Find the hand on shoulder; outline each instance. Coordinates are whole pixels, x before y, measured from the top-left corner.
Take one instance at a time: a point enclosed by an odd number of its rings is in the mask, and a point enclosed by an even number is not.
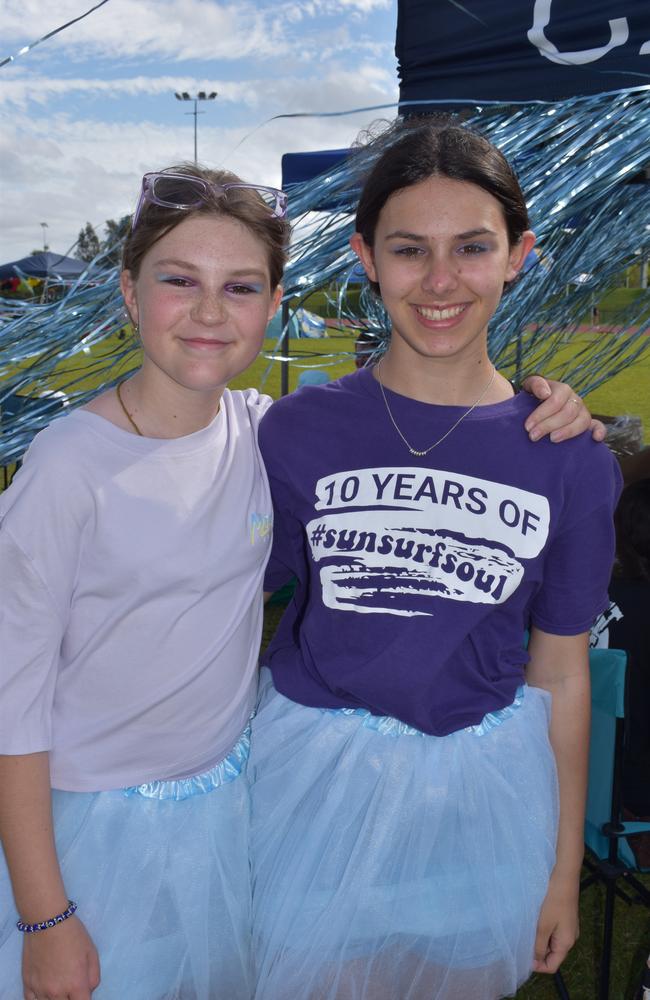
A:
[[[523,380],[522,388],[541,402],[526,420],[525,427],[532,442],[549,435],[552,442],[557,443],[570,439],[590,429],[594,441],[604,441],[607,428],[599,421],[592,419],[590,412],[581,399],[568,384],[545,378],[540,375],[530,375]]]

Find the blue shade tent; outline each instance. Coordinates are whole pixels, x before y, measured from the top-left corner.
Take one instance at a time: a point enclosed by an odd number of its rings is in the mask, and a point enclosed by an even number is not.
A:
[[[327,172],[340,163],[349,155],[349,149],[336,149],[305,152],[287,153],[282,156],[282,185],[284,189],[294,184],[310,180],[314,177]]]
[[[335,149],[303,152],[287,153],[282,156],[281,164],[282,170],[282,188],[291,196],[292,188],[297,184],[308,182],[321,175],[328,174],[336,167],[343,163],[350,153],[349,149]],[[336,211],[340,206],[340,196],[329,197],[324,190],[319,204],[313,206],[313,210],[326,211]]]
[[[350,149],[335,149],[289,153],[284,154],[281,159],[282,179],[282,189],[288,193],[291,201],[292,194],[299,185],[301,191],[315,178],[328,175],[345,161],[350,153]],[[274,333],[287,329],[281,339],[281,344],[283,361],[281,371],[281,393],[285,396],[288,392],[289,340],[289,302],[286,298],[282,306],[281,316],[276,322]],[[320,197],[309,205],[309,211],[336,212],[345,207],[345,203],[336,192],[329,194],[326,186],[321,189]],[[302,336],[311,335],[303,331]],[[298,319],[294,325],[298,327]]]
[[[22,275],[44,279],[49,278],[72,279],[77,278],[89,266],[87,262],[50,252],[39,252],[15,261],[0,265],[0,281]]]

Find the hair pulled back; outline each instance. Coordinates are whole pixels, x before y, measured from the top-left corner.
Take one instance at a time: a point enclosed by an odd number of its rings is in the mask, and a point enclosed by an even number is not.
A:
[[[122,268],[130,271],[133,278],[137,279],[143,258],[155,243],[186,219],[197,217],[229,218],[241,223],[265,246],[268,258],[271,288],[276,288],[281,280],[286,261],[291,229],[287,220],[273,216],[262,197],[252,189],[231,189],[224,195],[211,191],[204,202],[190,210],[165,207],[149,202],[143,204],[135,232],[131,227],[124,244],[122,258]],[[227,171],[210,169],[190,163],[182,163],[167,168],[163,171],[199,178],[209,184],[244,183],[237,175]]]
[[[364,183],[356,214],[356,229],[369,247],[373,247],[379,216],[385,204],[394,193],[436,176],[472,183],[489,193],[502,205],[510,247],[514,246],[530,226],[526,203],[515,172],[503,154],[486,137],[464,126],[452,124],[446,119],[427,117],[411,117],[400,120],[367,147],[368,152],[376,145],[380,152]],[[371,282],[371,286],[378,292],[378,286]]]
[[[630,579],[650,581],[650,479],[643,479],[628,485],[622,492],[614,517],[616,530],[617,548],[616,552],[617,560],[615,568],[616,575]]]

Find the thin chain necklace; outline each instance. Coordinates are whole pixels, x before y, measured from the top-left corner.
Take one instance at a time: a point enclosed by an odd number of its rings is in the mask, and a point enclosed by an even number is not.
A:
[[[490,378],[486,385],[477,399],[458,419],[446,432],[446,433],[427,448],[423,450],[418,450],[411,446],[400,429],[391,411],[385,392],[381,377],[381,360],[376,367],[376,373],[384,403],[389,417],[396,431],[412,455],[420,457],[426,456],[429,452],[442,443],[458,426],[481,402],[488,392],[494,381],[496,374],[496,369],[494,364]]]
[[[127,409],[122,398],[121,389],[124,382],[119,382],[116,388],[116,395],[124,414],[138,436],[144,436],[128,410]]]

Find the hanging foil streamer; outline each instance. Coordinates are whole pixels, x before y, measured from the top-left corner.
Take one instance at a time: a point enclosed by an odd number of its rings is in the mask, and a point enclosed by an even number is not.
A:
[[[467,106],[460,116],[463,122],[482,131],[503,150],[518,170],[538,240],[538,260],[506,294],[490,329],[490,352],[495,363],[518,376],[532,369],[570,381],[575,389],[585,394],[633,363],[650,343],[650,299],[647,290],[606,321],[606,330],[586,338],[579,329],[600,299],[620,282],[624,270],[650,256],[650,186],[647,175],[650,132],[650,87],[547,104]],[[0,408],[18,395],[31,397],[20,412],[3,414],[0,441],[0,465],[21,455],[34,433],[52,417],[58,404],[51,395],[37,399],[39,392],[63,391],[72,405],[80,405],[138,363],[132,339],[119,340],[115,334],[125,324],[116,268],[84,275],[55,302],[46,304],[0,300]],[[368,352],[380,353],[388,338],[388,322],[380,302],[366,287],[360,296],[351,272],[355,259],[348,245],[360,184],[381,150],[381,142],[357,149],[333,171],[290,191],[290,216],[294,226],[294,239],[284,282],[285,296],[296,309],[315,291],[325,289],[342,326],[348,325],[377,339]],[[341,351],[313,360],[320,367],[342,359]],[[280,353],[280,337],[268,365],[288,362]],[[94,388],[88,388],[89,373],[94,376]]]
[[[577,390],[587,393],[635,361],[649,343],[650,301],[648,291],[607,321],[608,332],[584,344],[580,352],[562,352],[562,347],[574,341],[584,320],[590,317],[593,305],[619,283],[626,268],[650,256],[650,187],[643,172],[649,163],[650,115],[650,87],[632,91],[569,100],[561,103],[474,107],[463,110],[462,121],[489,136],[514,163],[525,191],[538,241],[538,264],[527,271],[505,297],[490,330],[490,352],[497,366],[513,368],[515,377],[534,369],[570,381]],[[381,141],[368,150],[360,149],[350,159],[316,181],[297,186],[291,192],[292,214],[299,216],[325,202],[338,204],[339,212],[319,216],[310,233],[296,239],[284,282],[286,295],[305,300],[313,290],[338,282],[337,308],[340,319],[361,328],[382,344],[388,339],[388,320],[379,300],[365,291],[358,306],[352,306],[350,272],[354,257],[347,246],[360,182],[382,149]]]
[[[102,0],[79,16],[70,20],[42,36],[32,43],[25,45],[17,53],[8,56],[0,60],[0,68],[13,62],[18,57],[25,55],[39,45],[53,37],[71,26],[87,17],[96,10],[110,1],[108,0]]]
[[[70,406],[83,404],[97,394],[97,386],[105,387],[116,381],[120,371],[134,368],[138,356],[135,342],[125,328],[127,318],[119,288],[119,271],[115,267],[101,270],[101,258],[95,262],[91,280],[85,271],[72,286],[57,279],[48,279],[43,294],[47,301],[0,299],[0,465],[9,465],[22,455],[34,434]]]

